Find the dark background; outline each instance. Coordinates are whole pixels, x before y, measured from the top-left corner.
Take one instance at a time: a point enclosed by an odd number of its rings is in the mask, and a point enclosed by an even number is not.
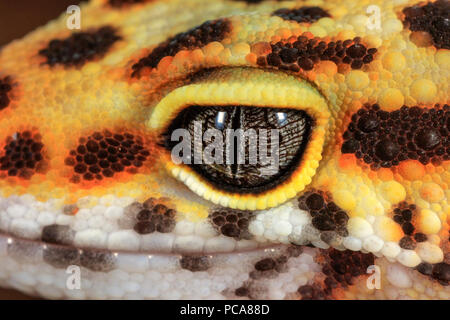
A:
[[[15,39],[19,38],[25,35],[30,31],[41,25],[57,17],[66,10],[68,6],[80,3],[80,0],[0,0],[0,47]],[[0,299],[30,299],[30,298],[14,290],[10,290],[0,289]]]
[[[43,25],[47,22],[57,17],[62,13],[65,12],[68,6],[81,3],[81,0],[0,0],[0,47],[8,43],[12,40],[19,38],[25,35],[30,31],[34,29],[38,26]]]

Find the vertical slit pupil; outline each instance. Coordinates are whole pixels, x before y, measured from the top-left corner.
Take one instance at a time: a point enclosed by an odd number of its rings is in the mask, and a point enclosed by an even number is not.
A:
[[[238,148],[238,144],[239,142],[237,136],[233,136],[233,148],[234,146],[233,155],[233,162],[231,166],[231,171],[233,175],[236,175],[238,170],[238,152],[239,152]],[[235,107],[233,111],[234,113],[232,124],[232,126],[230,129],[236,130],[241,129],[241,115],[242,117],[241,111],[241,107]]]
[[[171,152],[183,139],[176,141],[171,140],[172,132],[178,129],[185,129],[191,139],[191,159],[194,159],[194,129],[195,123],[201,123],[202,136],[209,129],[216,129],[222,136],[223,163],[188,163],[189,166],[206,180],[220,189],[242,193],[258,193],[275,187],[289,177],[299,164],[309,140],[314,121],[305,111],[299,110],[264,107],[238,106],[190,106],[181,111],[169,126],[162,136],[163,140],[162,145]],[[232,143],[233,156],[227,160],[227,143]],[[215,138],[210,141],[202,140],[203,152]],[[238,163],[240,150],[244,151],[243,157],[244,163]],[[262,173],[271,166],[275,166],[274,173]],[[243,140],[239,141],[237,130],[242,130],[244,136],[240,135]],[[215,148],[212,156],[219,155]],[[266,162],[262,161],[263,154],[267,157]],[[279,156],[276,164],[274,155]],[[277,136],[272,136],[272,131],[276,132]],[[266,142],[265,150],[261,143]],[[250,156],[255,157],[251,163]],[[203,153],[202,159],[206,158]]]

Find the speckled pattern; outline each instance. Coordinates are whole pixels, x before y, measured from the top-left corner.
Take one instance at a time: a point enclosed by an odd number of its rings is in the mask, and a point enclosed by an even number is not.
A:
[[[144,1],[92,0],[82,4],[82,30],[67,30],[65,15],[2,48],[0,58],[0,285],[45,298],[103,299],[450,299],[449,187],[450,183],[449,98],[448,1],[387,0],[357,1],[260,1],[192,0]],[[174,130],[173,121],[189,107],[205,108],[206,117],[215,110],[246,110],[242,114],[273,114],[273,110],[289,110],[309,116],[307,135],[292,132],[302,145],[300,161],[286,162],[286,175],[255,191],[242,190],[247,186],[227,186],[209,175],[219,176],[216,166],[200,172],[188,164],[174,162],[164,140]],[[81,273],[81,290],[71,290],[67,285],[67,268],[78,267]],[[379,28],[366,8],[376,4],[380,10]],[[242,117],[230,117],[234,128]],[[251,166],[240,173],[258,171]],[[267,112],[252,111],[268,107]],[[202,111],[193,115],[203,119]]]

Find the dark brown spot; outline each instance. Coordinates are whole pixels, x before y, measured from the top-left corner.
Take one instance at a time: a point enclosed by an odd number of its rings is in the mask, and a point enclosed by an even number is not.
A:
[[[156,231],[162,233],[167,233],[172,232],[174,228],[176,223],[175,218],[176,211],[172,209],[161,203],[158,203],[158,200],[154,198],[150,198],[145,201],[141,209],[135,214],[135,218],[137,221],[134,226],[135,231],[140,234],[148,234],[152,233]]]
[[[373,114],[366,114],[358,120],[358,128],[362,131],[366,133],[370,133],[371,132],[376,131],[379,125],[379,121],[377,117]]]
[[[425,128],[423,129],[422,129],[416,133],[414,141],[418,147],[424,150],[431,150],[433,149],[440,144],[441,140],[441,137],[438,129],[434,128]]]
[[[432,271],[432,277],[440,282],[445,285],[448,285],[450,281],[450,265],[446,263],[442,262],[434,265]]]
[[[159,62],[165,57],[170,56],[175,56],[180,50],[191,50],[202,47],[211,42],[218,41],[222,41],[228,34],[231,30],[232,25],[230,21],[226,19],[219,19],[212,21],[208,21],[199,26],[170,38],[153,49],[149,55],[141,59],[135,64],[132,66],[133,72],[132,76],[134,77],[139,76],[139,72],[145,67],[156,68]]]
[[[137,233],[142,234],[148,234],[152,233],[156,230],[155,226],[152,222],[148,221],[139,221],[134,225],[134,229]]]
[[[255,270],[262,271],[266,271],[274,269],[276,265],[276,262],[271,258],[266,258],[259,261],[255,264]]]
[[[234,291],[236,296],[243,297],[245,296],[251,299],[261,299],[265,289],[264,283],[266,279],[275,279],[281,273],[287,272],[287,263],[291,257],[297,257],[302,253],[303,249],[302,246],[290,245],[280,254],[262,259],[256,262],[254,269],[249,274],[249,280],[247,280],[238,288]]]
[[[393,210],[393,220],[401,226],[403,231],[405,235],[399,242],[400,247],[407,249],[414,249],[416,246],[416,242],[423,242],[427,240],[427,235],[420,233],[415,233],[415,228],[411,221],[413,221],[414,216],[417,214],[417,209],[416,205],[407,203],[403,201],[396,205]]]
[[[403,232],[407,235],[412,235],[415,229],[411,222],[406,222],[402,224],[402,228]]]
[[[401,215],[403,220],[406,221],[411,221],[412,217],[412,210],[410,209],[403,209],[405,210],[401,211]]]
[[[116,30],[109,26],[105,26],[98,29],[85,32],[74,33],[66,39],[57,39],[50,41],[47,47],[39,51],[39,54],[46,58],[46,64],[53,66],[59,64],[70,67],[75,66],[81,66],[88,62],[104,56],[115,42],[121,39],[117,34]]]
[[[43,260],[50,265],[56,268],[66,268],[70,265],[79,265],[79,258],[80,254],[78,249],[73,247],[55,246],[50,245],[44,248],[43,255]]]
[[[303,251],[303,247],[301,246],[294,245],[290,245],[287,249],[286,251],[286,255],[290,257],[296,257],[300,256],[300,255]]]
[[[359,142],[357,140],[353,139],[350,139],[343,142],[342,149],[341,148],[342,153],[355,153],[359,150],[360,146]]]
[[[320,286],[307,285],[303,285],[298,288],[297,292],[301,295],[301,299],[304,300],[323,300],[327,297],[326,296],[323,290]]]
[[[304,57],[300,57],[298,60],[298,66],[302,69],[306,71],[312,70],[314,66],[314,61],[309,58]]]
[[[331,17],[326,11],[319,7],[315,6],[305,6],[298,8],[292,9],[284,8],[276,10],[272,15],[278,16],[285,20],[295,21],[299,23],[307,22],[310,23],[314,22],[324,17]]]
[[[226,224],[220,228],[221,233],[226,236],[229,237],[239,237],[240,233],[240,232],[239,228],[235,225],[230,223],[228,223]]]
[[[393,160],[397,156],[400,151],[400,148],[396,142],[388,138],[381,140],[375,145],[375,154],[380,160],[385,161],[389,161]]]
[[[415,241],[418,242],[423,242],[427,241],[428,237],[425,234],[421,233],[416,233],[414,236]]]
[[[367,51],[365,46],[359,43],[356,43],[345,50],[348,56],[354,59],[359,59],[363,58],[366,54]]]
[[[107,272],[113,270],[115,266],[116,259],[113,253],[106,251],[83,250],[80,256],[80,264],[84,267],[97,272]]]
[[[315,211],[319,210],[323,208],[325,204],[324,200],[321,194],[316,193],[312,193],[307,197],[305,202],[309,210]]]
[[[422,262],[424,263],[420,263],[416,268],[419,272],[425,275],[431,276],[430,275],[432,274],[433,266],[433,265],[428,263]]]
[[[414,250],[416,248],[416,244],[412,238],[408,236],[404,236],[399,242],[399,246],[404,249],[410,250]]]
[[[215,209],[210,213],[209,218],[211,222],[215,229],[225,236],[235,238],[236,240],[245,239],[251,239],[252,236],[248,230],[249,222],[253,216],[252,212],[248,211],[235,210],[222,208],[220,209]]]
[[[436,280],[441,284],[445,286],[449,285],[450,281],[450,265],[444,262],[433,264],[423,262],[416,267],[416,270],[420,272],[422,274],[431,277],[431,278]]]
[[[248,288],[242,287],[235,289],[235,295],[239,297],[243,297],[248,296],[249,292]]]
[[[403,9],[404,16],[404,25],[412,31],[423,31],[428,33],[432,37],[435,47],[438,48],[450,49],[450,2],[447,0],[437,0],[437,1],[424,4],[422,3]]]
[[[270,44],[273,52],[257,57],[258,65],[264,67],[268,66],[283,70],[289,70],[295,72],[302,70],[307,71],[312,70],[315,64],[321,61],[331,61],[338,65],[346,64],[350,65],[352,69],[361,69],[364,65],[373,61],[373,55],[377,52],[377,48],[368,48],[360,42],[359,38],[350,39],[345,41],[339,40],[335,42],[331,41],[326,42],[321,40],[321,38],[308,38],[305,34],[297,37],[297,41],[282,41]]]
[[[321,248],[320,253],[321,254],[314,259],[322,266],[322,272],[326,277],[323,282],[318,282],[312,285],[306,285],[299,287],[298,292],[303,300],[319,299],[319,300],[332,298],[332,293],[334,289],[341,288],[345,289],[349,286],[354,284],[354,280],[358,277],[366,275],[368,267],[374,264],[374,256],[371,254],[366,254],[349,250],[341,251],[334,249],[322,250]]]
[[[325,232],[332,231],[342,236],[348,235],[346,225],[349,218],[347,214],[331,200],[331,196],[321,191],[315,190],[311,190],[304,193],[298,200],[300,209],[304,210],[309,212],[312,218],[312,224],[317,229]],[[334,238],[334,234],[324,234],[324,237],[330,240]]]
[[[317,228],[318,230],[325,231],[334,230],[335,228],[335,224],[333,220],[327,215],[320,214],[320,215],[315,216],[312,220],[312,222],[313,226]]]
[[[69,152],[69,156],[65,159],[65,164],[74,168],[74,173],[81,175],[82,179],[89,181],[94,180],[101,180],[107,177],[111,177],[118,173],[125,171],[132,173],[136,173],[138,168],[147,160],[150,154],[145,147],[143,139],[137,136],[126,134],[126,138],[119,134],[114,135],[108,129],[101,132],[97,132],[86,138],[81,138],[79,147]],[[77,179],[71,179],[75,182],[80,180],[79,175]]]
[[[389,168],[397,165],[402,161],[410,159],[419,161],[424,165],[430,163],[437,164],[450,159],[450,134],[449,130],[450,108],[447,104],[443,105],[436,104],[433,108],[408,107],[404,106],[400,109],[392,112],[382,111],[378,105],[366,105],[353,114],[351,121],[343,135],[344,141],[341,148],[341,153],[352,153],[376,170],[381,167]]]
[[[44,242],[56,244],[62,244],[67,245],[71,244],[73,240],[75,235],[75,231],[68,226],[64,225],[59,225],[55,224],[53,225],[49,225],[44,227],[42,231],[41,240]]]
[[[205,271],[209,269],[211,267],[209,258],[205,256],[183,256],[180,260],[180,264],[181,268],[194,272]]]
[[[25,131],[19,133],[19,132],[7,138],[5,147],[4,148],[4,153],[0,158],[0,171],[5,171],[8,176],[17,176],[22,178],[29,179],[36,173],[42,170],[43,158],[43,145],[39,134],[33,134],[29,131]]]

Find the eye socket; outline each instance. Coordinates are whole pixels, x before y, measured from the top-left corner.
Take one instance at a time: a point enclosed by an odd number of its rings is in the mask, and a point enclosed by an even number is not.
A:
[[[183,154],[184,159],[179,159],[182,163],[189,164],[192,169],[217,188],[231,192],[240,193],[259,193],[273,188],[287,179],[296,168],[301,159],[310,136],[313,119],[303,110],[271,108],[261,108],[250,106],[190,106],[180,112],[163,135],[165,149],[172,151],[178,151],[177,146],[180,142],[173,139],[177,130],[185,129],[187,134],[182,137],[191,141],[182,141],[185,148],[184,152],[190,152],[190,157]]]
[[[322,157],[322,151],[328,135],[328,127],[332,125],[326,100],[309,82],[282,72],[248,68],[221,68],[202,73],[199,77],[189,77],[188,84],[174,89],[165,96],[151,111],[147,126],[160,140],[161,151],[159,161],[170,174],[182,182],[195,193],[207,200],[224,207],[243,210],[260,210],[277,206],[294,197],[311,182]],[[185,129],[195,130],[195,121],[204,124],[200,131],[200,143],[186,143],[190,148],[203,145],[202,134],[213,128],[222,132],[228,128],[262,128],[267,130],[267,140],[271,141],[271,128],[279,129],[280,165],[277,173],[261,177],[253,172],[263,168],[246,161],[244,166],[212,165],[203,163],[199,166],[195,166],[195,154],[205,155],[202,151],[195,153],[190,165],[186,159],[175,156],[178,150],[173,150],[174,145],[169,143],[172,134],[180,128],[188,140],[193,136]],[[192,158],[192,150],[181,153]],[[270,156],[272,143],[267,143],[269,158]],[[181,142],[179,137],[173,141]],[[235,145],[241,145],[238,140]],[[249,148],[254,148],[254,142]]]

